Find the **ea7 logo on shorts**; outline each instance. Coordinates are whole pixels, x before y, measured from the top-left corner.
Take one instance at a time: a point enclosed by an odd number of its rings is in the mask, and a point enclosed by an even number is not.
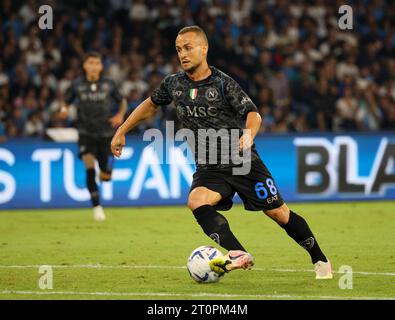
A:
[[[273,203],[273,202],[278,200],[278,195],[275,195],[266,199],[267,203],[269,204]]]
[[[218,90],[214,88],[210,88],[206,90],[205,95],[206,99],[209,101],[213,101],[217,99],[219,95],[218,91],[216,91]]]

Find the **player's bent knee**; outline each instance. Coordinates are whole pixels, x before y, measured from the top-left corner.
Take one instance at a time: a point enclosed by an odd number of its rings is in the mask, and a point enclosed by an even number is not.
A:
[[[100,172],[99,179],[100,177],[100,181],[102,181],[106,182],[111,180],[111,173],[105,172]]]
[[[265,210],[264,213],[275,221],[279,224],[282,225],[284,225],[288,223],[289,219],[290,210],[286,204],[283,204],[283,205],[277,208],[269,210]]]
[[[219,194],[205,190],[207,189],[197,188],[193,189],[189,195],[188,200],[188,205],[189,209],[193,211],[194,210],[204,205],[214,205],[218,203],[221,198]]]
[[[92,154],[88,153],[82,155],[82,159],[86,169],[91,169],[95,167],[95,158]]]

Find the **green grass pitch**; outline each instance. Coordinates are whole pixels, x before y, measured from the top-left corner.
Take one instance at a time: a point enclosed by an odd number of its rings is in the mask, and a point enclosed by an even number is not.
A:
[[[0,211],[0,299],[234,299],[395,299],[395,202],[345,202],[343,203],[291,204],[291,208],[307,219],[323,250],[332,262],[335,273],[333,280],[315,280],[312,264],[307,253],[289,238],[283,230],[261,212],[247,212],[240,206],[234,206],[232,210],[225,213],[236,236],[253,255],[256,263],[253,270],[236,270],[226,275],[218,284],[199,284],[190,279],[185,267],[186,259],[192,250],[200,245],[214,244],[201,230],[190,211],[184,207],[106,208],[107,222],[94,222],[91,209]],[[40,265],[52,265],[53,289],[39,289]],[[344,274],[338,271],[342,265],[350,266],[352,270],[352,289],[340,289],[339,283],[351,284],[350,277],[345,281]]]

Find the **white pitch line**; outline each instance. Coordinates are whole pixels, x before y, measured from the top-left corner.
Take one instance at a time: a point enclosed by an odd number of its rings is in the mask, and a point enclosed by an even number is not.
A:
[[[138,296],[145,297],[189,297],[193,298],[204,297],[229,298],[251,298],[256,299],[260,298],[287,299],[330,299],[365,300],[395,300],[393,297],[358,297],[336,296],[308,296],[286,295],[255,294],[226,294],[204,293],[181,293],[145,292],[122,292],[118,293],[114,292],[73,292],[67,291],[63,292],[49,291],[26,291],[6,290],[2,290],[0,294],[7,295],[13,294],[18,295],[78,295],[101,296],[125,296],[134,297]]]
[[[48,265],[53,268],[64,269],[70,268],[71,269],[76,268],[99,269],[186,269],[186,266],[176,266],[154,265],[111,265],[89,264],[83,264],[79,265]],[[271,272],[308,272],[310,273],[314,271],[313,269],[296,269],[266,268],[254,268],[250,271]],[[388,276],[395,276],[395,272],[373,272],[357,271],[353,271],[353,274],[367,275]],[[0,265],[0,269],[15,269],[38,268],[43,265]],[[344,274],[344,272],[340,272],[333,271],[333,273]]]

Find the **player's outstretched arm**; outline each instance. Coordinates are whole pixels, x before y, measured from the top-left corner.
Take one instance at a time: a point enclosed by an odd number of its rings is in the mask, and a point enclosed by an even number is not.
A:
[[[117,130],[111,142],[111,150],[115,157],[121,157],[123,147],[124,147],[126,141],[125,137],[126,133],[133,129],[141,122],[154,116],[157,111],[157,107],[152,101],[150,97],[149,97],[140,104],[129,116],[125,121]]]

